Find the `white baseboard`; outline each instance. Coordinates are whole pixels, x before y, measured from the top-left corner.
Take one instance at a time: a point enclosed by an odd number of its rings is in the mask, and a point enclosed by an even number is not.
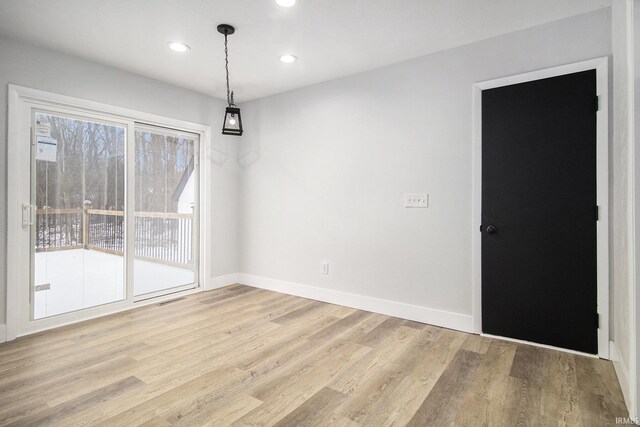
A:
[[[239,283],[240,275],[239,273],[233,273],[211,278],[205,283],[204,290],[211,290],[234,284]]]
[[[637,417],[639,414],[633,414],[633,407],[631,398],[632,394],[631,386],[628,367],[620,356],[620,352],[615,342],[610,340],[610,358],[613,363],[614,367],[623,395],[625,402],[630,413],[630,417]]]
[[[323,288],[247,274],[239,274],[238,282],[250,286],[335,304],[425,323],[466,332],[472,332],[472,316],[393,301]]]
[[[0,343],[5,342],[6,342],[6,324],[0,324]]]

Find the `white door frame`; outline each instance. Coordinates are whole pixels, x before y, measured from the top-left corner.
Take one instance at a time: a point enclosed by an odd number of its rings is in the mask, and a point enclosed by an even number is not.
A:
[[[636,83],[638,75],[640,75],[640,57],[638,53],[640,46],[640,0],[627,0],[627,58],[630,68],[627,77],[631,100],[628,111],[629,128],[629,152],[630,168],[629,173],[630,183],[629,187],[631,240],[630,249],[630,282],[631,290],[630,313],[630,333],[631,337],[630,348],[629,384],[630,392],[628,409],[631,417],[636,417],[636,423],[640,423],[640,381],[638,377],[640,373],[640,288],[639,283],[640,271],[640,198],[636,192],[640,190],[640,115],[640,98],[638,97],[639,89]]]
[[[481,313],[481,235],[479,228],[481,224],[482,144],[482,122],[481,99],[483,90],[594,69],[596,70],[596,90],[599,97],[599,109],[597,113],[597,165],[596,169],[597,181],[597,204],[599,208],[599,219],[597,226],[597,307],[600,318],[600,327],[598,331],[598,357],[609,359],[609,216],[608,139],[608,57],[604,57],[584,61],[476,83],[473,87],[473,172],[472,229],[473,233],[472,246],[472,286],[473,290],[472,305],[473,331],[482,334]]]
[[[133,110],[10,84],[8,88],[8,142],[7,235],[7,259],[6,340],[10,341],[20,336],[157,302],[203,290],[211,271],[211,240],[204,238],[211,229],[211,220],[206,213],[211,211],[211,202],[209,194],[211,171],[208,159],[212,131],[209,126],[165,117]],[[185,131],[200,135],[199,165],[200,169],[199,184],[199,231],[199,240],[198,287],[192,289],[154,298],[134,299],[132,286],[128,287],[126,298],[121,301],[43,319],[31,320],[29,314],[30,304],[29,299],[31,271],[30,264],[30,228],[22,227],[22,203],[30,203],[31,112],[33,108],[49,110],[83,116],[89,115],[128,127],[126,156],[130,158],[133,153],[134,123],[138,122]],[[126,240],[132,239],[133,222],[130,217],[134,213],[128,209]],[[133,162],[127,162],[127,187],[133,187],[129,183],[134,177]],[[125,254],[125,262],[132,262],[132,254]],[[129,192],[127,196],[130,200],[133,195]],[[127,283],[132,284],[130,275]]]

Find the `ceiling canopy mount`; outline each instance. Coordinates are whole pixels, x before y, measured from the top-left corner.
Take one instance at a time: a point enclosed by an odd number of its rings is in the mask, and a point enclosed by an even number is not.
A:
[[[217,31],[225,36],[230,35],[235,33],[235,28],[232,26],[228,24],[221,24],[217,26]]]

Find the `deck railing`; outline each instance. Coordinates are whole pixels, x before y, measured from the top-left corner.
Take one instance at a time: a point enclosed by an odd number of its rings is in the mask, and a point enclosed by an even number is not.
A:
[[[119,255],[124,254],[124,211],[90,209],[37,209],[36,214],[36,239],[35,244],[37,252],[84,248]],[[193,214],[153,212],[135,212],[135,258],[183,266],[192,264],[192,246]]]
[[[35,243],[37,252],[83,248],[83,209],[36,209],[36,224]]]

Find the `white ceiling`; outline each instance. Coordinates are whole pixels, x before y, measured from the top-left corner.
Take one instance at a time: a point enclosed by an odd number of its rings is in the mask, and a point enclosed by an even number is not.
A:
[[[223,37],[215,30],[218,23],[229,23],[236,27],[237,33],[229,38],[231,83],[240,102],[379,67],[445,49],[609,6],[612,0],[300,0],[294,8],[281,8],[272,0],[0,0],[0,35],[29,42],[225,99]],[[188,54],[171,52],[166,45],[170,41],[181,41],[192,47]],[[292,53],[300,58],[295,64],[282,64],[277,57],[284,53]]]

